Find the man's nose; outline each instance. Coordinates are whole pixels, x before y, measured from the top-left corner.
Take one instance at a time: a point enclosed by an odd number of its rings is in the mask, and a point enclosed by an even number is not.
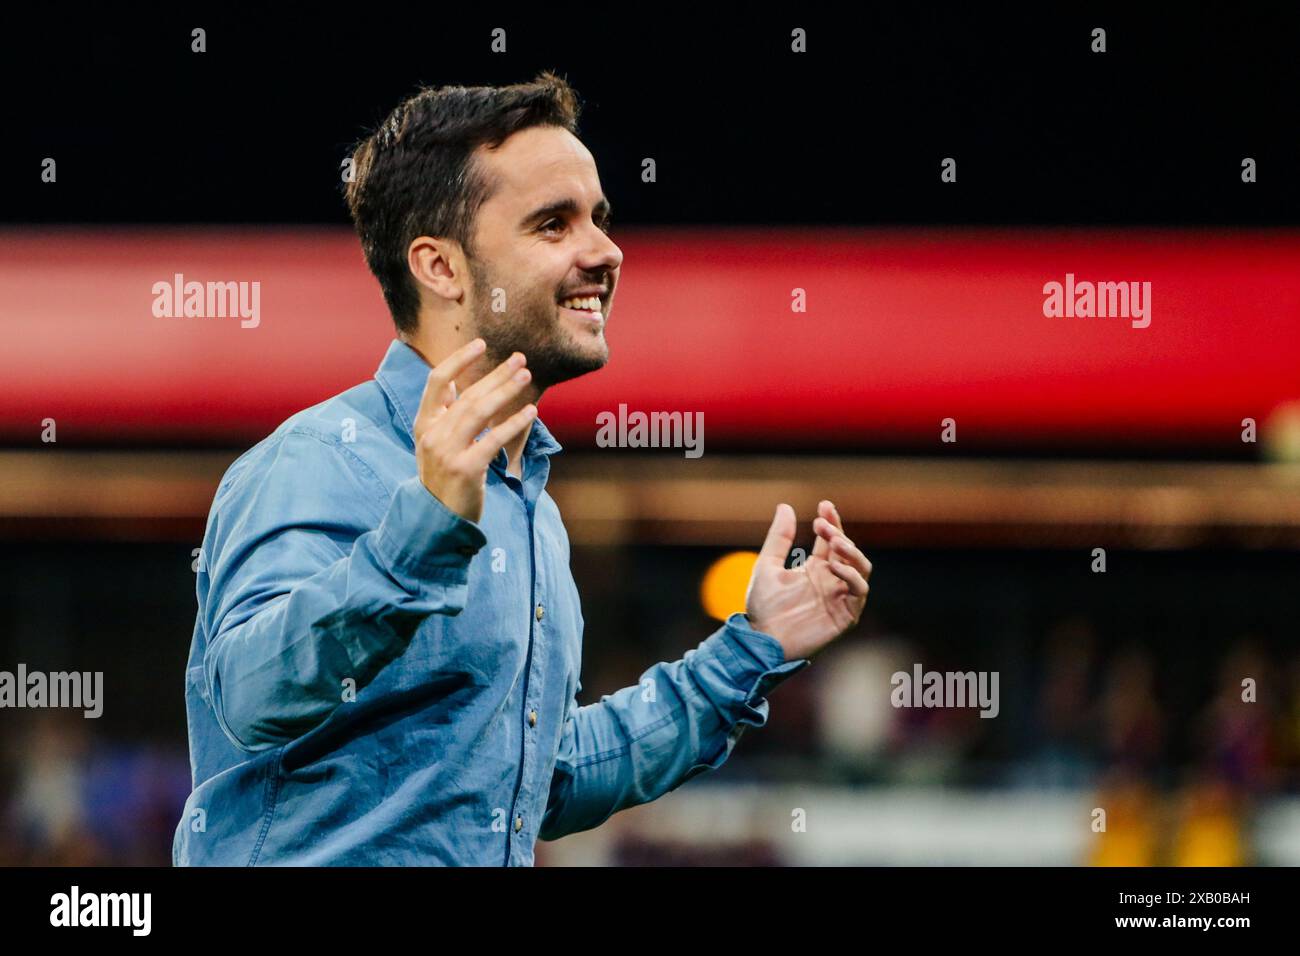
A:
[[[579,264],[581,268],[588,272],[611,271],[618,269],[623,261],[623,254],[621,250],[605,232],[593,226],[592,230],[595,236],[590,248],[586,250]]]

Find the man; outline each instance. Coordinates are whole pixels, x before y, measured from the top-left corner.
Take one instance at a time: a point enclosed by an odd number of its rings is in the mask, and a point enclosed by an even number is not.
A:
[[[501,88],[429,88],[407,100],[356,150],[347,199],[369,265],[379,281],[399,333],[372,380],[293,416],[230,467],[216,493],[201,551],[197,617],[185,688],[194,786],[173,842],[175,864],[379,864],[532,865],[535,842],[594,827],[618,810],[654,799],[726,760],[744,729],[767,722],[767,692],[860,618],[871,564],[845,535],[832,503],[820,503],[813,555],[799,570],[784,569],[797,527],[792,507],[779,504],[740,613],[678,661],[651,666],[637,683],[586,707],[577,706],[583,622],[560,513],[544,489],[558,444],[535,413],[544,389],[606,364],[605,334],[623,255],[608,236],[609,212],[591,155],[576,136],[577,98],[565,82],[546,72],[533,83]]]

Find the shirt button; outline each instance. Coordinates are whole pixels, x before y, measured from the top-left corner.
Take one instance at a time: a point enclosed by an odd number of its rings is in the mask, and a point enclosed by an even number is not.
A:
[[[514,828],[517,833],[523,828],[523,823],[522,816],[517,816],[515,822]]]
[[[530,726],[536,726],[537,720],[537,714],[535,710],[529,712],[528,722]]]
[[[541,621],[543,617],[545,612],[543,604],[538,604],[536,608],[535,616],[537,621]]]

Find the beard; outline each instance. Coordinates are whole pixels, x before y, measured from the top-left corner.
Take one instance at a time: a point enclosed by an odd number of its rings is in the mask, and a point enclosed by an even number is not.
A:
[[[574,331],[562,320],[556,296],[559,290],[536,288],[527,292],[512,290],[496,278],[482,261],[468,261],[473,280],[474,298],[473,318],[477,333],[486,343],[485,357],[489,368],[494,368],[516,351],[525,354],[534,386],[543,389],[602,368],[608,360],[608,349],[601,329]],[[508,312],[496,312],[491,309],[493,287],[507,290]]]

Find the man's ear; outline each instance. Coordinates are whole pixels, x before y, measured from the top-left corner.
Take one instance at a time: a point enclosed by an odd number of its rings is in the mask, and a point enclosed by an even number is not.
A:
[[[420,290],[421,297],[434,296],[452,302],[460,301],[464,293],[463,277],[467,274],[463,252],[457,242],[451,239],[425,236],[418,236],[408,247],[408,267]]]

